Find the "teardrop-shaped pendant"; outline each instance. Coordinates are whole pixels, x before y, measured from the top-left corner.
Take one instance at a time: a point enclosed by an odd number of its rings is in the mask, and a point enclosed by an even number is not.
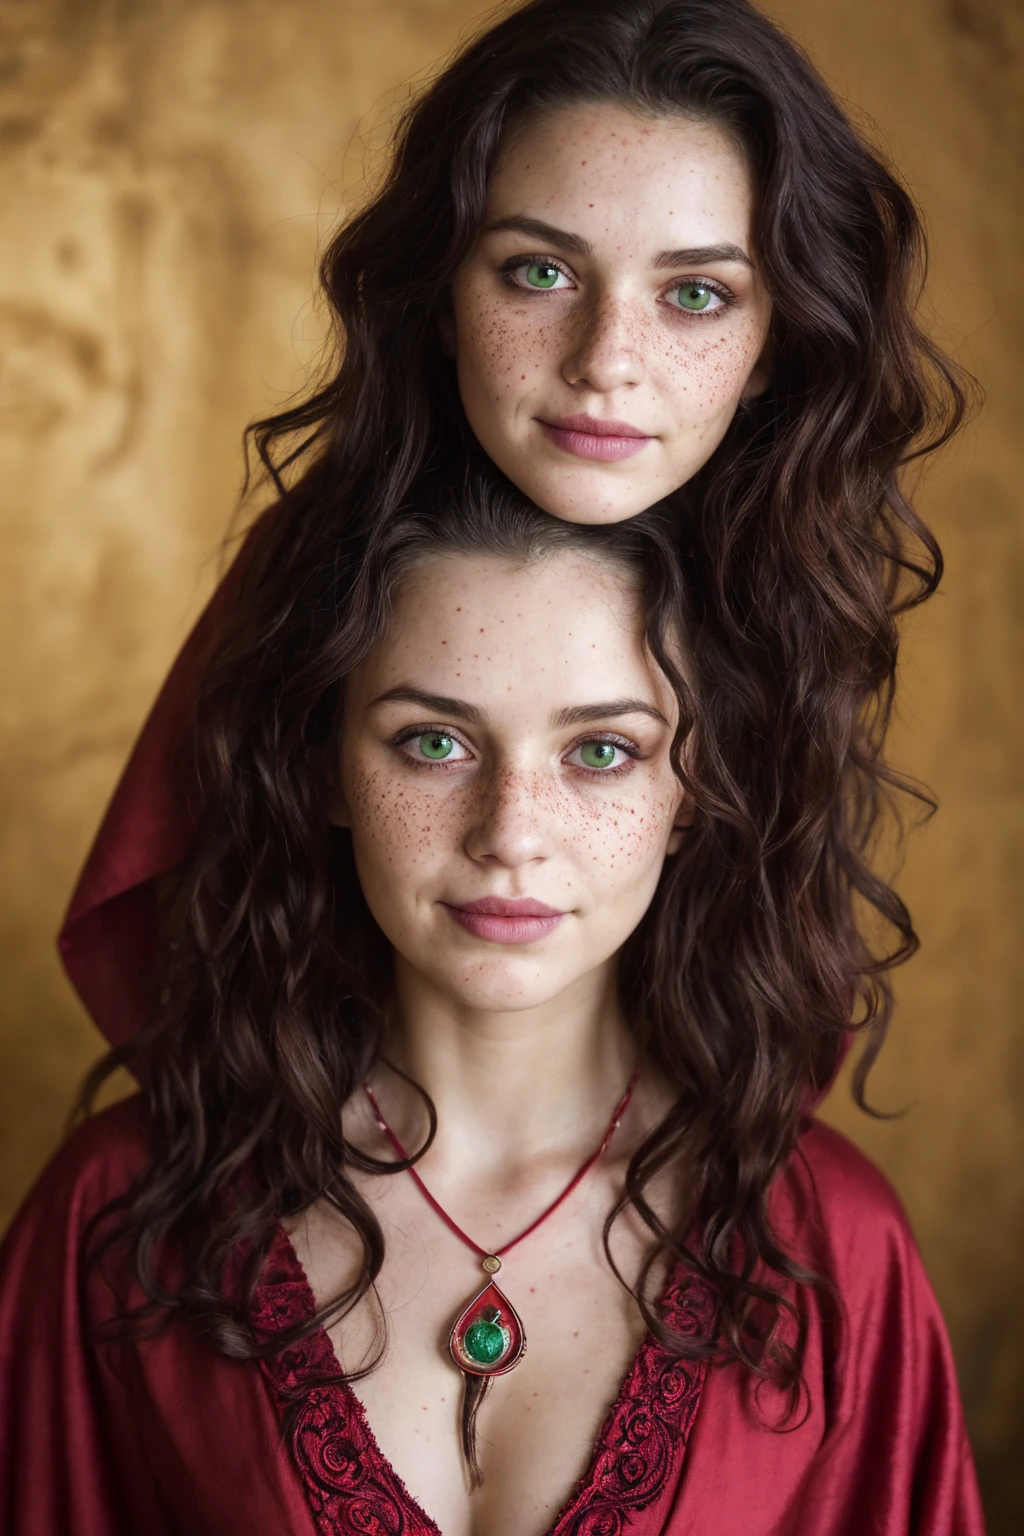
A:
[[[491,1279],[457,1318],[451,1329],[449,1348],[455,1364],[466,1374],[484,1377],[500,1376],[509,1372],[518,1364],[526,1349],[525,1331],[518,1315],[496,1284]]]

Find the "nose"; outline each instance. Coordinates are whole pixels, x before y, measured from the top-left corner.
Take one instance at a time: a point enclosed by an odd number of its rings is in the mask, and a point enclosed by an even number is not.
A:
[[[540,776],[528,770],[507,768],[494,774],[482,788],[480,803],[466,836],[466,852],[474,861],[491,863],[512,869],[545,860],[552,850],[549,828],[550,818],[545,816]]]
[[[586,388],[602,393],[639,384],[644,376],[643,350],[638,333],[638,319],[628,301],[605,294],[574,311],[572,319],[574,327],[569,347],[562,365],[562,377],[572,386]]]

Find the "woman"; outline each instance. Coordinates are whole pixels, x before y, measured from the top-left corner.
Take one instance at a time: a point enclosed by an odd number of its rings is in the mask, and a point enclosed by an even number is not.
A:
[[[844,1154],[812,1162],[832,1217],[813,1255],[802,1250],[812,1193],[792,1155],[805,1111],[834,1075],[852,1019],[883,1029],[889,1010],[883,972],[915,944],[908,914],[866,861],[890,776],[880,757],[896,660],[895,614],[935,587],[939,553],[898,489],[900,465],[948,436],[962,409],[955,379],[912,322],[921,230],[905,192],[856,137],[807,61],[749,5],[666,0],[635,4],[543,0],[512,14],[462,54],[409,113],[382,193],[337,237],[324,269],[345,345],[337,371],[312,399],[257,429],[257,444],[280,490],[178,666],[139,746],[78,889],[62,942],[68,968],[95,1015],[139,1072],[176,1020],[192,1017],[198,1054],[183,1079],[170,1053],[166,1090],[149,1089],[158,1145],[135,1158],[144,1178],[127,1211],[136,1280],[235,1354],[251,1357],[254,1339],[219,1266],[247,1251],[255,1282],[262,1240],[338,1184],[339,1115],[357,1081],[350,1064],[290,1125],[288,1173],[257,1168],[269,1143],[263,1114],[198,1116],[184,1083],[205,1080],[211,1009],[259,1013],[276,1039],[279,1006],[337,1008],[339,995],[373,1002],[374,942],[328,986],[308,958],[327,911],[323,868],[297,872],[294,817],[313,813],[311,764],[286,757],[310,728],[324,748],[333,687],[346,675],[408,508],[482,452],[556,519],[615,524],[660,501],[685,555],[686,581],[673,613],[697,699],[684,772],[692,827],[663,883],[677,904],[672,932],[633,978],[639,998],[655,965],[664,1057],[691,1079],[651,1142],[658,1096],[643,1078],[604,1157],[631,1161],[624,1225],[641,1220],[637,1308],[667,1354],[641,1353],[627,1381],[647,1391],[638,1418],[622,1400],[564,1529],[643,1517],[653,1529],[762,1524],[765,1529],[977,1529],[973,1495],[957,1470],[963,1442],[942,1339],[892,1200]],[[334,1369],[330,1351],[279,1354],[281,1325],[305,1326],[299,1270],[276,1246],[281,1296],[261,1282],[268,1364],[320,1522],[424,1523],[390,1494],[389,1514],[352,1501],[371,1450],[348,1398],[316,1397],[310,1371]],[[470,1357],[451,1357],[469,1384],[462,1432],[470,1476],[478,1451],[484,1483],[460,1505],[454,1476],[429,1495],[446,1531],[518,1517],[542,1531],[536,1502],[523,1509],[476,1440],[536,1351],[481,1404]],[[220,1423],[246,1421],[266,1446],[269,1409],[220,1358],[213,1419],[157,1414],[159,1444],[200,1436],[180,1464],[194,1468]],[[608,1380],[583,1406],[545,1495],[542,1447],[554,1443],[550,1417],[513,1482],[555,1513]],[[884,1360],[909,1395],[879,1405],[882,1358],[863,1335],[850,1344],[831,1283],[869,1329],[868,1295],[885,1291],[884,1324],[922,1341]],[[257,1193],[219,1237],[206,1205],[255,1153]],[[400,1145],[424,1141],[414,1099],[385,1075],[377,1100]],[[222,1456],[225,1479],[178,1522],[223,1521],[251,1490]],[[292,1464],[267,1457],[259,1521],[279,1505],[300,1521]],[[180,1288],[147,1265],[163,1231],[192,1243]],[[215,1368],[187,1328],[164,1346],[179,1384],[187,1356],[204,1382]],[[518,1347],[505,1313],[466,1321],[479,1347]],[[198,668],[208,702],[205,772],[197,782],[191,727]],[[590,1131],[609,1087],[588,1075],[585,1102],[560,1100],[561,1111]],[[673,1254],[694,1282],[669,1286],[671,1334],[651,1299]],[[868,903],[895,937],[880,953],[859,933],[852,914]],[[385,1259],[357,1188],[346,1209],[367,1237],[368,1275]],[[900,1304],[848,1223],[877,1229]],[[622,1366],[638,1323],[628,1306],[601,1367]],[[357,1149],[398,1154],[373,1120],[353,1132]],[[157,920],[185,872],[198,905]],[[222,932],[260,963],[220,970]],[[659,1204],[658,1177],[689,1189],[690,1207]],[[923,1426],[922,1390],[945,1416],[938,1442]],[[730,1369],[761,1387],[749,1402],[729,1389]],[[709,1353],[735,1364],[707,1374],[708,1392],[695,1395]],[[328,1266],[316,1299],[328,1302],[344,1275]],[[482,517],[480,496],[455,497],[462,518]],[[710,1456],[682,1458],[688,1426]],[[769,1417],[790,1431],[748,1444]],[[254,911],[237,907],[251,877],[260,892]],[[459,1111],[431,1086],[456,1137]],[[495,1165],[515,1164],[515,1146],[502,1137]],[[60,1177],[91,1164],[79,1145]],[[392,1461],[411,1466],[412,1429]],[[888,1457],[880,1484],[865,1468]]]
[[[336,235],[323,260],[324,291],[338,326],[338,360],[314,395],[255,427],[258,455],[281,495],[252,531],[241,561],[286,562],[300,584],[326,525],[359,547],[373,539],[421,479],[486,454],[541,508],[568,520],[619,521],[667,496],[702,565],[715,665],[763,704],[742,751],[755,784],[762,739],[787,688],[810,778],[872,781],[896,666],[896,613],[935,589],[940,551],[900,490],[901,467],[947,440],[964,413],[956,372],[918,329],[913,313],[923,266],[923,231],[908,193],[856,134],[820,77],[789,39],[744,0],[535,0],[484,32],[447,66],[399,124],[390,172],[376,196]],[[197,668],[243,577],[236,569],[199,625],[156,706],[71,905],[60,946],[72,980],[109,1037],[123,1041],[149,1016],[159,990],[155,930],[156,882],[188,853],[198,807],[188,742]],[[767,789],[757,812],[768,840],[786,837],[803,812],[787,795]],[[906,911],[873,881],[861,893],[901,930],[900,954],[914,942]],[[853,725],[868,699],[882,704],[866,740]],[[876,975],[867,1016],[884,1016],[884,986]],[[873,791],[859,807],[867,837]]]
[[[268,634],[250,597],[209,667],[199,733],[207,808],[166,920],[174,951],[162,1010],[118,1059],[135,1067],[144,1093],[87,1122],[53,1163],[8,1238],[4,1268],[6,1527],[19,1535],[140,1532],[597,1532],[980,1532],[976,1495],[945,1334],[896,1199],[868,1163],[807,1113],[840,1054],[853,980],[836,969],[832,1017],[804,979],[819,958],[771,900],[770,858],[748,868],[696,823],[724,739],[695,644],[700,574],[662,513],[599,529],[554,520],[487,480],[427,489],[353,568],[332,534],[288,623]],[[771,745],[784,769],[789,721]]]

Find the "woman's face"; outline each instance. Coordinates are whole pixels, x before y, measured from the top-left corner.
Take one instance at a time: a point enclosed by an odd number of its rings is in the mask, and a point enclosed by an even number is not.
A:
[[[569,521],[603,523],[632,517],[689,480],[718,446],[741,400],[763,391],[770,302],[757,268],[753,244],[754,187],[747,161],[733,140],[715,125],[681,116],[642,116],[613,105],[578,105],[531,118],[506,147],[490,183],[484,234],[453,284],[453,340],[462,404],[481,446],[512,481],[542,508]]]
[[[644,648],[634,581],[616,566],[587,556],[560,554],[522,565],[499,557],[434,557],[405,581],[387,637],[347,682],[334,819],[351,828],[357,872],[370,909],[395,951],[404,991],[412,978],[457,1008],[502,1012],[540,1005],[580,987],[606,986],[615,954],[643,916],[653,896],[666,855],[677,847],[683,796],[670,764],[676,697]]]

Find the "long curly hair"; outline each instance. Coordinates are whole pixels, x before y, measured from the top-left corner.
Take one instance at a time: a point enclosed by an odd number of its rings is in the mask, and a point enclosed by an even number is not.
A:
[[[833,1078],[852,1029],[869,1031],[858,1093],[892,1011],[886,972],[917,945],[907,909],[876,867],[875,851],[898,780],[881,755],[893,697],[900,613],[935,590],[942,558],[900,486],[906,464],[947,441],[965,415],[965,386],[914,321],[925,256],[921,226],[908,192],[856,132],[800,50],[745,0],[530,0],[465,47],[403,115],[386,181],[326,250],[321,277],[338,325],[338,356],[310,397],[253,427],[256,450],[281,495],[253,532],[239,598],[208,660],[195,736],[204,797],[198,836],[167,913],[167,971],[161,1007],[142,1037],[114,1051],[89,1078],[85,1101],[119,1063],[138,1072],[155,1137],[152,1168],[104,1221],[101,1247],[119,1237],[154,1308],[191,1315],[226,1353],[249,1358],[267,1349],[249,1331],[245,1301],[278,1222],[325,1198],[349,1221],[364,1249],[361,1275],[299,1331],[345,1313],[372,1284],[383,1260],[382,1230],[349,1175],[372,1164],[343,1138],[341,1107],[375,1060],[389,976],[388,950],[356,890],[345,838],[328,826],[323,789],[325,755],[336,738],[341,682],[384,631],[396,580],[425,547],[486,548],[528,558],[567,544],[625,561],[645,584],[649,643],[676,689],[689,739],[684,778],[697,810],[683,853],[667,865],[651,909],[621,957],[624,993],[637,1036],[676,1093],[672,1112],[632,1159],[624,1195],[651,1229],[650,1261],[636,1293],[651,1329],[679,1354],[719,1349],[792,1387],[799,1381],[803,1341],[789,1297],[811,1278],[775,1241],[767,1207],[772,1178],[792,1152],[808,1107]],[[723,125],[743,143],[757,177],[757,255],[773,301],[771,388],[742,408],[705,469],[656,509],[614,529],[577,529],[543,517],[480,461],[438,333],[453,278],[481,232],[488,176],[511,128],[537,110],[583,100],[695,115]],[[719,1304],[715,1339],[669,1338],[647,1291],[652,1265],[667,1252],[712,1286]],[[695,1206],[666,1226],[644,1196],[653,1175],[671,1164],[687,1176]],[[673,670],[665,634],[683,624],[694,692]],[[173,1286],[159,1272],[167,1241],[183,1255]],[[227,1274],[238,1251],[246,1253],[241,1293],[230,1292]]]

